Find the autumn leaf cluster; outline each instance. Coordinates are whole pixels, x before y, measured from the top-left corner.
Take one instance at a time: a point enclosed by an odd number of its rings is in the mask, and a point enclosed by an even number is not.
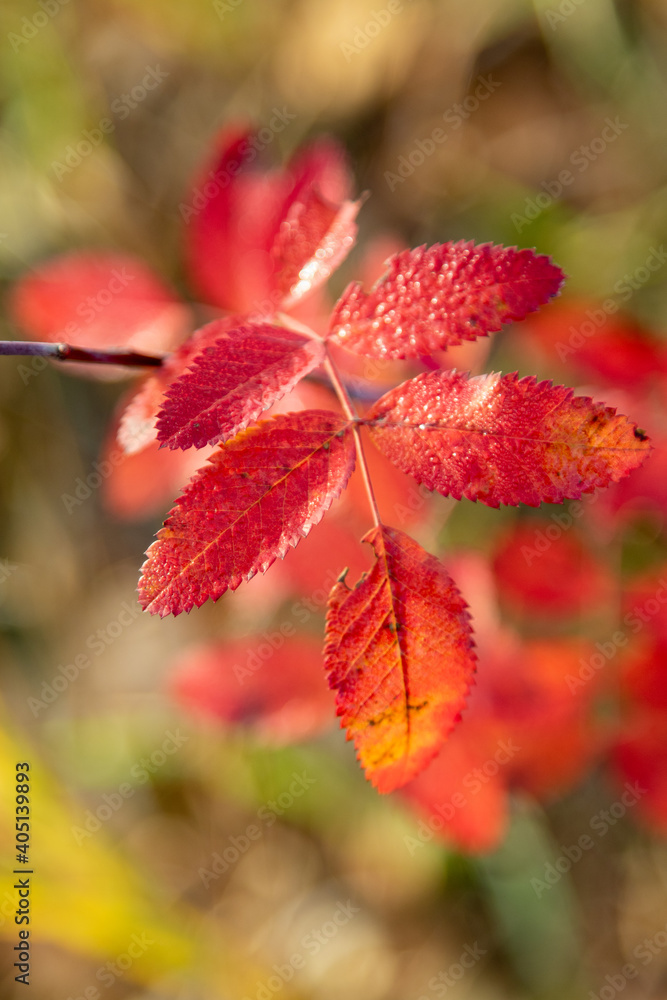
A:
[[[384,793],[412,781],[440,751],[463,713],[476,668],[473,633],[468,606],[441,560],[379,514],[365,450],[368,443],[427,490],[492,506],[558,504],[618,482],[642,463],[650,447],[644,432],[614,409],[562,386],[511,373],[474,376],[440,366],[446,349],[484,337],[533,313],[561,290],[563,272],[546,257],[531,250],[459,241],[400,251],[390,256],[383,276],[368,291],[359,281],[348,285],[323,322],[320,293],[355,243],[360,202],[351,198],[351,182],[342,154],[324,140],[303,149],[285,171],[265,172],[242,158],[246,132],[225,134],[215,154],[213,175],[235,181],[218,185],[188,223],[187,254],[196,291],[216,313],[183,341],[184,305],[145,272],[136,271],[132,290],[68,339],[146,350],[176,347],[155,375],[148,377],[128,402],[117,435],[123,450],[140,461],[150,450],[179,455],[203,449],[207,459],[183,490],[148,551],[138,591],[143,608],[156,615],[179,615],[235,589],[289,553],[317,526],[359,466],[365,478],[373,525],[364,537],[375,557],[371,569],[349,585],[344,564],[328,598],[324,667],[338,713],[368,778]],[[99,258],[92,267],[73,256],[26,279],[15,291],[14,313],[32,335],[59,340],[71,305],[61,287],[57,321],[48,307],[58,267],[80,296],[83,280],[97,285],[113,262]],[[415,374],[372,400],[359,400],[350,384],[347,357],[411,362]],[[337,408],[278,409],[300,382],[325,379],[337,395]]]

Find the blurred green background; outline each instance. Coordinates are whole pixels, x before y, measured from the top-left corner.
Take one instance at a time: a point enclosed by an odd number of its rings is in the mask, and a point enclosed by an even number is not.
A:
[[[416,822],[394,798],[380,798],[364,781],[342,732],[281,750],[198,724],[169,699],[165,670],[175,651],[204,636],[221,634],[221,605],[172,621],[136,617],[49,707],[35,714],[28,701],[128,606],[134,608],[138,566],[160,519],[124,522],[109,516],[97,494],[68,514],[61,501],[96,460],[121,389],[46,369],[26,382],[15,358],[0,359],[0,556],[10,568],[0,581],[2,837],[0,924],[3,996],[26,995],[13,980],[13,776],[15,760],[31,760],[33,777],[33,996],[222,1000],[279,995],[327,1000],[405,1000],[446,995],[477,998],[667,996],[667,947],[655,956],[643,979],[612,983],[639,941],[667,925],[667,852],[662,841],[622,825],[539,901],[527,876],[578,836],[583,820],[608,801],[593,781],[546,811],[527,799],[515,802],[510,836],[495,854],[469,859],[431,841],[412,855],[404,845]],[[569,276],[568,292],[602,300],[667,239],[667,5],[661,0],[469,0],[465,3],[436,0],[215,0],[3,0],[0,16],[0,279],[5,289],[40,260],[67,249],[101,247],[137,253],[183,292],[180,202],[217,129],[233,119],[263,123],[277,106],[295,116],[270,150],[280,162],[312,135],[330,132],[347,147],[360,189],[372,192],[361,216],[360,243],[385,233],[408,245],[462,238],[533,247],[552,255]],[[316,783],[232,865],[205,885],[199,871],[253,823],[260,808],[305,771]],[[483,550],[506,514],[464,505],[447,537]],[[658,331],[667,328],[666,276],[659,270],[633,294],[628,310]],[[94,151],[59,179],[54,168],[74,142],[109,116],[115,126]],[[275,972],[338,912],[341,923],[292,978]],[[166,76],[160,85],[126,115],[117,102],[155,66]],[[76,835],[87,817],[130,780],[131,792],[91,836]],[[499,342],[497,368],[552,377],[515,352],[509,336]],[[485,954],[461,980],[433,982],[476,943]],[[140,782],[135,771],[175,733],[188,737]],[[416,168],[414,152],[443,126],[448,137]],[[340,289],[360,260],[358,247],[334,282]],[[345,924],[338,908],[350,900],[358,912]],[[4,319],[3,339],[21,335]]]

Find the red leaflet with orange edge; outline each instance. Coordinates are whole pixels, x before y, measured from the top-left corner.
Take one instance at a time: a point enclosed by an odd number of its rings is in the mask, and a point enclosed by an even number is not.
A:
[[[374,443],[399,467],[430,489],[461,499],[479,500],[493,507],[522,503],[535,507],[542,502],[557,503],[618,481],[642,463],[651,448],[644,433],[612,408],[583,397],[575,397],[570,389],[526,376],[491,374],[470,378],[461,373],[440,371],[422,374],[392,390],[375,403],[366,416]]]
[[[148,551],[139,587],[140,601],[145,610],[165,616],[201,606],[208,598],[215,600],[269,566],[310,532],[345,486],[354,467],[355,453],[351,424],[332,412],[309,410],[274,417],[241,433],[234,440],[218,447],[207,464],[188,485]]]
[[[412,779],[439,750],[459,717],[474,675],[475,661],[467,606],[439,560],[424,551],[414,540],[396,529],[382,526],[373,529],[362,539],[371,543],[377,559],[373,569],[351,590],[340,580],[331,591],[326,631],[325,663],[330,685],[338,691],[337,709],[368,778],[382,792],[390,792]]]
[[[157,421],[158,439],[171,448],[201,447],[231,438],[246,427],[274,402],[290,391],[303,377],[319,365],[325,356],[322,342],[267,323],[248,322],[231,329],[221,329],[220,337],[190,360],[190,368],[167,388],[166,397]]]
[[[352,283],[335,306],[330,325],[331,336],[349,350],[373,357],[388,358],[418,357],[498,330],[508,321],[521,319],[557,294],[564,277],[562,271],[545,256],[530,250],[459,241],[402,251],[390,259],[388,273],[369,293],[365,293],[359,283]]]

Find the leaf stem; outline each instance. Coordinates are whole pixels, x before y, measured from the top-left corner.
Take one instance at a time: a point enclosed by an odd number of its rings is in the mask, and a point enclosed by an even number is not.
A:
[[[312,340],[324,342],[324,338],[310,327],[304,324],[287,314],[278,312],[276,318],[283,326]]]
[[[381,521],[361,437],[361,430],[359,417],[355,410],[347,390],[325,343],[326,358],[324,366],[330,378],[335,391],[346,415],[353,423],[353,431],[359,464],[363,477],[368,498],[375,526],[380,527]]]
[[[165,356],[146,355],[131,351],[98,350],[77,347],[63,343],[58,343],[23,341],[0,341],[0,355],[29,356],[38,356],[60,361],[71,361],[102,364],[113,364],[127,366],[145,366],[156,367],[161,365]]]

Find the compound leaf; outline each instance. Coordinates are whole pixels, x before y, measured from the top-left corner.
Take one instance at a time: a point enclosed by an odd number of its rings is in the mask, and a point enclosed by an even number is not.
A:
[[[333,725],[334,694],[328,687],[322,669],[321,640],[308,634],[285,637],[280,631],[271,634],[269,643],[267,634],[252,634],[241,640],[210,643],[188,649],[179,657],[171,678],[170,687],[180,704],[200,717],[215,719],[224,727],[249,730],[259,740],[268,744],[285,745],[315,736]]]

